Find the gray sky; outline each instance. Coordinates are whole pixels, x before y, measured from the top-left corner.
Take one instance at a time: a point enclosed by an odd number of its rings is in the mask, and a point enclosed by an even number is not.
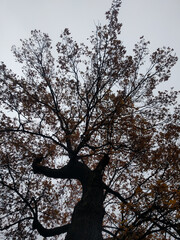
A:
[[[65,27],[68,27],[77,41],[83,41],[90,35],[92,30],[94,30],[95,23],[104,22],[105,19],[104,14],[109,8],[111,4],[111,0],[0,0],[0,31],[1,35],[0,42],[0,61],[4,61],[7,65],[15,71],[18,69],[11,52],[11,45],[19,45],[19,39],[28,38],[31,30],[36,29],[40,30],[49,34],[53,41],[57,42],[60,34]],[[144,35],[146,39],[151,42],[150,49],[152,51],[159,47],[165,46],[169,46],[173,48],[180,60],[180,1],[180,0],[122,0],[122,5],[119,16],[120,20],[123,24],[122,34],[121,38],[130,53],[134,45],[138,40],[140,36]],[[168,89],[170,85],[175,87],[176,89],[180,89],[180,61],[177,64],[173,69],[171,81],[164,86]]]

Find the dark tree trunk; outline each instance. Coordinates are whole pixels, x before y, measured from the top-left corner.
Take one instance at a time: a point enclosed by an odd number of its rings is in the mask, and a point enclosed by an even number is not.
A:
[[[103,200],[103,187],[102,183],[101,174],[99,171],[94,171],[89,175],[86,182],[82,183],[83,187],[83,195],[81,201],[75,206],[72,218],[71,225],[67,233],[66,240],[102,240],[102,225],[104,213]]]
[[[76,161],[76,156],[67,165],[60,169],[53,170],[45,166],[42,166],[36,159],[33,163],[33,169],[34,173],[39,173],[49,177],[67,179],[76,179],[80,181],[82,185],[83,191],[82,197],[80,202],[78,202],[74,209],[74,210],[70,224],[50,230],[45,229],[40,223],[37,216],[36,217],[33,224],[34,229],[37,229],[42,236],[52,236],[67,232],[65,240],[102,240],[102,226],[104,214],[104,206],[103,208],[104,195],[103,193],[105,184],[103,183],[102,178],[103,172],[105,168],[109,161],[109,156],[106,153],[96,167],[94,171],[90,170],[86,165],[80,162]]]

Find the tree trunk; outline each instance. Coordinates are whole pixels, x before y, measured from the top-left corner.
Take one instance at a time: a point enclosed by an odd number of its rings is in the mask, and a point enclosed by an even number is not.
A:
[[[83,193],[81,201],[78,202],[74,209],[74,211],[72,217],[71,226],[68,231],[65,239],[68,240],[102,240],[102,225],[104,213],[103,200],[103,192],[102,181],[100,172],[93,171],[95,172],[91,172],[90,176],[88,176],[86,183],[82,183],[83,187]]]

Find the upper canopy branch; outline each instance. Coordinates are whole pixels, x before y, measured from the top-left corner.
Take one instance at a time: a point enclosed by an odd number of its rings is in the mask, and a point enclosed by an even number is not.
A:
[[[42,137],[42,138],[50,140],[57,145],[61,146],[61,147],[67,151],[68,151],[68,148],[62,143],[56,140],[51,136],[45,135],[41,133],[38,130],[38,132],[26,130],[25,128],[22,128],[21,123],[19,126],[15,128],[10,128],[12,127],[0,129],[0,133],[18,132],[23,132],[21,133],[37,136]]]

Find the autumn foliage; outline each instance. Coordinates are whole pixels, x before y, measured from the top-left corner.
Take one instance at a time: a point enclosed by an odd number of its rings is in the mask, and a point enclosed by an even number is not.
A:
[[[170,76],[170,70],[178,60],[172,49],[163,47],[150,54],[148,50],[148,43],[142,36],[136,45],[132,56],[127,55],[126,50],[120,39],[121,25],[118,21],[118,13],[121,1],[114,0],[110,9],[106,14],[107,24],[103,26],[99,24],[88,40],[88,44],[79,44],[73,40],[68,29],[64,30],[57,45],[57,59],[52,56],[52,50],[51,41],[48,35],[36,30],[32,31],[30,39],[21,41],[22,45],[20,48],[13,47],[13,52],[18,62],[22,65],[22,77],[18,76],[8,69],[3,62],[0,66],[0,102],[1,106],[0,117],[0,180],[1,192],[0,215],[0,228],[7,239],[36,239],[40,235],[54,239],[79,240],[100,240],[105,239],[138,240],[144,239],[151,240],[180,239],[180,144],[179,140],[180,132],[180,109],[177,102],[178,90],[160,91],[160,84],[168,80]]]

